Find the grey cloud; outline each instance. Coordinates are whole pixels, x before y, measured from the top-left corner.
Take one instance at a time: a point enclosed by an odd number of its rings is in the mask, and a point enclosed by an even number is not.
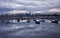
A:
[[[17,0],[0,0],[0,1],[2,1],[2,2],[0,2],[0,11],[12,11],[12,10],[27,10],[27,11],[40,11],[41,10],[42,11],[42,10],[48,10],[53,8],[60,8],[60,0],[26,0],[26,1],[22,1],[23,0],[17,1]],[[19,4],[20,5],[20,4],[23,5],[23,7],[22,6],[16,6],[16,8],[12,8],[12,7],[10,7],[8,8],[8,6],[6,7],[6,6],[4,6],[3,7],[1,6],[4,3],[8,2],[9,5],[10,3]],[[34,1],[36,1],[37,2],[37,1],[40,1],[38,2],[39,4],[34,3]],[[28,7],[28,6],[32,6],[32,7]],[[44,4],[42,3],[41,2],[44,2]],[[45,3],[47,3],[45,4]],[[39,2],[40,2],[40,3]],[[40,4],[41,4],[41,5]],[[6,10],[5,10],[6,9]]]

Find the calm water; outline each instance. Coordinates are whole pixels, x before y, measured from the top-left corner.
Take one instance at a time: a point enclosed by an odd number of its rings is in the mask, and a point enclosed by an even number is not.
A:
[[[16,23],[18,22],[14,23],[1,23],[0,21],[0,38],[60,38],[60,24],[50,23],[48,21],[46,22],[40,22],[40,24],[35,24],[35,22],[33,21],[29,22],[31,23],[24,22]]]

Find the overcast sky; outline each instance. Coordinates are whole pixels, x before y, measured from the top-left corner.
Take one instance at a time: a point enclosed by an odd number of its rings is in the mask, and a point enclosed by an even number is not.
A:
[[[30,12],[31,10],[32,14],[34,12],[42,12],[40,13],[49,12],[60,12],[60,0],[0,0],[0,13],[5,13],[3,14],[8,13],[22,13],[20,12],[24,13],[22,12],[26,13],[24,12]]]

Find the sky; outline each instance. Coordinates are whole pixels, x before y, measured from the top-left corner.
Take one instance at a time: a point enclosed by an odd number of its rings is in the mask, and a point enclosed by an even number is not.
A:
[[[29,12],[34,13],[41,13],[54,12],[60,12],[60,0],[0,0],[0,14],[4,14],[8,13],[9,14],[14,13],[12,14],[17,13],[31,13]]]

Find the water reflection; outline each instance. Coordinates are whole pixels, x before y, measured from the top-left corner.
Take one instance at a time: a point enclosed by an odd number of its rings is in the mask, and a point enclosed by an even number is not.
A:
[[[5,37],[11,38],[22,38],[20,37],[25,38],[41,38],[39,37],[43,38],[47,38],[45,37],[51,38],[49,37],[53,38],[56,37],[60,37],[60,24],[51,23],[47,22],[40,22],[40,24],[34,24],[36,23],[32,20],[31,19],[30,23],[27,23],[24,19],[24,22],[17,22],[17,24],[15,20],[14,22],[7,24],[9,23],[5,24],[7,23],[3,23],[1,24],[0,22],[0,37],[2,38],[7,38]],[[50,20],[46,20],[44,21],[48,21]],[[3,37],[3,36],[4,36],[4,37]]]

